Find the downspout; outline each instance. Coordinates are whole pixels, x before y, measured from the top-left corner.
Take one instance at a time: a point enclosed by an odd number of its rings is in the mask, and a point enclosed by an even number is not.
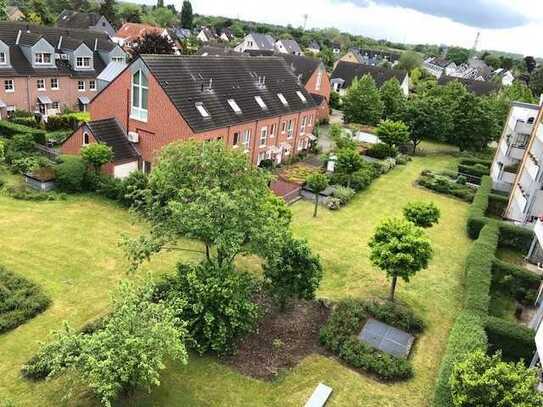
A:
[[[26,79],[27,101],[28,110],[30,113],[31,109],[30,94],[30,76],[27,76]]]

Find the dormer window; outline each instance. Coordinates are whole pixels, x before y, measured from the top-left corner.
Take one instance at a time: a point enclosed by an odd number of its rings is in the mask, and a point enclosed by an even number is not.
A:
[[[38,65],[43,64],[51,64],[51,53],[36,53],[34,56],[34,63]]]
[[[147,78],[143,72],[140,70],[133,74],[132,79],[132,94],[131,117],[137,120],[146,122],[148,117],[148,82]]]
[[[284,106],[288,106],[288,103],[286,99],[282,93],[278,93],[277,95],[281,102]]]
[[[302,93],[301,91],[296,91],[296,93],[300,99],[303,103],[307,103],[307,99],[305,97]]]
[[[204,103],[199,102],[195,104],[195,106],[198,111],[203,118],[207,118],[210,116],[208,112],[205,108],[203,104]]]
[[[264,102],[262,98],[259,96],[255,96],[255,99],[257,103],[261,108],[263,110],[267,110],[267,106]]]
[[[90,68],[91,66],[91,57],[77,57],[76,60],[76,68]]]
[[[241,114],[242,112],[239,106],[235,100],[233,99],[228,99],[227,101],[230,106],[235,113],[237,114]]]
[[[0,64],[5,64],[7,63],[6,56],[5,52],[0,52]]]

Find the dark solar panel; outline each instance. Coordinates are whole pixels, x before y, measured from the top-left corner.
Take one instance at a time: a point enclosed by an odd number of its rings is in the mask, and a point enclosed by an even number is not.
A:
[[[412,345],[414,341],[414,336],[399,329],[370,318],[366,323],[359,335],[360,340],[384,352],[394,355],[394,356],[406,358],[409,354]]]

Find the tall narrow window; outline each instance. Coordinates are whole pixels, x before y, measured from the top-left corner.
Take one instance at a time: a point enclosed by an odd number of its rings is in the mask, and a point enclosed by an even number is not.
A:
[[[260,141],[260,146],[266,146],[267,142],[267,138],[268,134],[267,127],[263,127],[261,130]]]
[[[0,52],[0,64],[6,64],[7,60],[6,62],[6,54],[4,52]]]
[[[250,141],[251,131],[248,129],[247,129],[243,131],[242,138],[242,145],[245,151],[248,151],[249,149],[249,145]]]
[[[323,73],[322,71],[322,67],[319,67],[317,74],[315,89],[316,91],[320,90],[322,81],[322,77]]]
[[[142,121],[147,121],[148,115],[148,81],[144,73],[140,70],[133,74],[132,79],[132,96],[131,117],[137,120]]]
[[[88,145],[90,142],[89,138],[89,134],[86,132],[84,132],[83,135],[83,145]]]

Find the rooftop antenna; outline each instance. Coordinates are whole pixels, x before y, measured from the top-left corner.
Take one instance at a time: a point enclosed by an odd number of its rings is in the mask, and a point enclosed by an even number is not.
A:
[[[303,15],[304,22],[303,26],[304,32],[306,29],[306,27],[309,15],[306,13],[304,14]]]
[[[478,47],[479,47],[480,37],[481,32],[477,32],[476,36],[472,49],[473,52],[476,52]]]

